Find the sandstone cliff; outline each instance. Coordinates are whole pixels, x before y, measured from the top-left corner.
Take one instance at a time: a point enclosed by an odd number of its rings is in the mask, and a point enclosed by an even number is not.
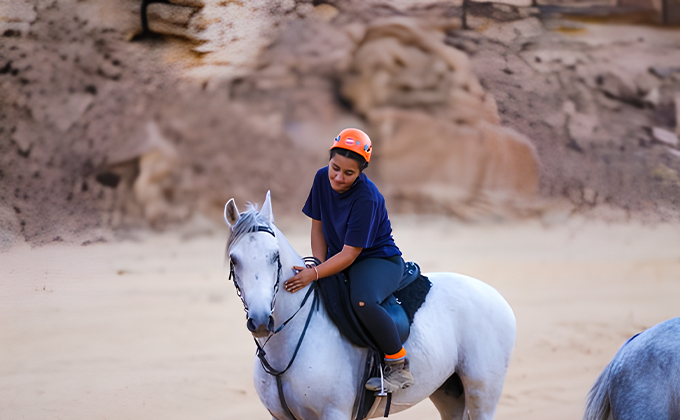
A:
[[[202,214],[217,218],[226,199],[258,201],[269,188],[279,212],[298,212],[315,170],[326,162],[329,141],[344,126],[357,126],[369,131],[376,144],[375,161],[368,170],[395,210],[446,213],[466,219],[522,217],[544,213],[554,199],[567,200],[573,209],[619,208],[624,218],[636,213],[655,218],[677,218],[680,160],[677,137],[680,79],[680,33],[633,22],[566,18],[563,11],[529,5],[423,1],[315,2],[287,0],[240,2],[180,0],[148,6],[149,28],[161,36],[140,36],[139,2],[21,0],[0,3],[0,228],[5,242],[19,236],[38,242],[76,238],[103,239],[113,229],[151,225],[160,228]]]

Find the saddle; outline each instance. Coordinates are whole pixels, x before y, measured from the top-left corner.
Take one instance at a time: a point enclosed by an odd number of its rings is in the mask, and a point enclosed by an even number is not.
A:
[[[351,304],[347,279],[342,272],[335,275],[325,278],[318,282],[318,289],[326,309],[330,317],[344,336],[355,345],[369,349],[364,375],[358,387],[353,418],[361,420],[366,418],[374,404],[376,393],[365,389],[364,384],[369,377],[378,374],[381,362],[384,356],[379,350],[377,345],[364,328],[354,313]],[[381,306],[389,313],[397,327],[402,343],[407,341],[415,314],[424,302],[432,285],[428,278],[421,274],[420,267],[414,262],[406,262],[399,289],[382,302]],[[385,417],[389,414],[389,402],[392,395],[388,393]]]

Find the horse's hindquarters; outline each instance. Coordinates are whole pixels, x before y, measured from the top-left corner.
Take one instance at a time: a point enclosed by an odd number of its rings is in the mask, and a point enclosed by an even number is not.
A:
[[[467,405],[471,410],[471,417],[475,419],[492,419],[501,394],[505,376],[514,344],[516,328],[514,314],[505,299],[492,287],[478,280],[466,276],[450,273],[435,273],[427,275],[433,285],[424,304],[416,314],[409,339],[405,344],[411,363],[411,369],[416,382],[414,386],[394,395],[395,406],[402,404],[414,404],[435,393],[450,378],[457,372],[466,391]],[[440,405],[458,407],[455,398],[444,400],[440,399]]]

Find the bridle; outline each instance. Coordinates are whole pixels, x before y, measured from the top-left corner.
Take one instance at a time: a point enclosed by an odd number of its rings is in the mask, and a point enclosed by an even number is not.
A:
[[[255,341],[258,347],[258,355],[261,354],[264,358],[264,347],[271,338],[282,330],[298,313],[305,305],[312,292],[316,289],[316,283],[312,283],[301,303],[299,308],[285,321],[275,330],[270,335],[262,346],[256,339]],[[233,280],[237,293],[242,302],[248,319],[248,306],[236,278],[233,261],[229,257],[230,269],[229,280]],[[277,266],[277,278],[274,289],[271,305],[271,310],[270,314],[273,314],[278,293],[282,274],[282,265],[278,254],[276,258]],[[268,226],[259,225],[251,228],[245,233],[260,232],[265,232],[270,234],[276,238],[275,232]],[[312,264],[316,265],[321,264],[319,260],[313,257],[305,257],[304,261],[306,265]],[[274,369],[262,358],[263,362],[263,366],[268,373],[279,372]],[[301,343],[312,313],[311,310],[307,321],[299,342],[298,347]],[[318,307],[318,296],[315,294],[312,302]],[[295,357],[294,355],[291,361],[289,367]],[[280,374],[286,371],[286,367]]]
[[[237,293],[242,302],[247,318],[248,316],[248,306],[243,296],[243,294],[236,278],[234,264],[230,256],[229,258],[230,269],[229,280],[233,280]],[[276,258],[277,266],[277,277],[271,304],[271,310],[270,314],[274,312],[275,304],[279,289],[282,272],[282,265],[278,254]],[[276,237],[275,232],[268,226],[259,225],[251,228],[245,233],[260,232],[265,232],[271,234],[275,239]]]

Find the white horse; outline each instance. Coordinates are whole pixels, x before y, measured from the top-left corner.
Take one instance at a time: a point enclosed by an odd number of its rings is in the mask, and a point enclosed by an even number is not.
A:
[[[303,260],[274,224],[270,196],[269,192],[260,212],[252,207],[240,215],[233,198],[225,205],[224,218],[232,230],[227,249],[236,286],[247,313],[247,325],[259,346],[263,347],[270,367],[281,371],[287,368],[278,386],[276,378],[268,373],[256,356],[254,383],[261,401],[275,419],[298,419],[349,420],[352,416],[355,399],[365,365],[367,350],[351,344],[339,331],[324,309],[313,303],[311,285],[296,293],[289,293],[279,286],[294,274],[292,266],[303,266]],[[410,335],[404,346],[408,353],[415,385],[393,393],[391,413],[400,412],[429,397],[440,413],[443,420],[456,419],[490,420],[494,418],[515,340],[516,327],[514,314],[506,301],[494,288],[476,279],[453,273],[429,273],[432,286],[423,305],[415,315]],[[370,417],[382,416],[386,398],[380,398]],[[450,384],[462,380],[464,392],[455,392]],[[284,407],[279,394],[279,386],[289,410]]]

